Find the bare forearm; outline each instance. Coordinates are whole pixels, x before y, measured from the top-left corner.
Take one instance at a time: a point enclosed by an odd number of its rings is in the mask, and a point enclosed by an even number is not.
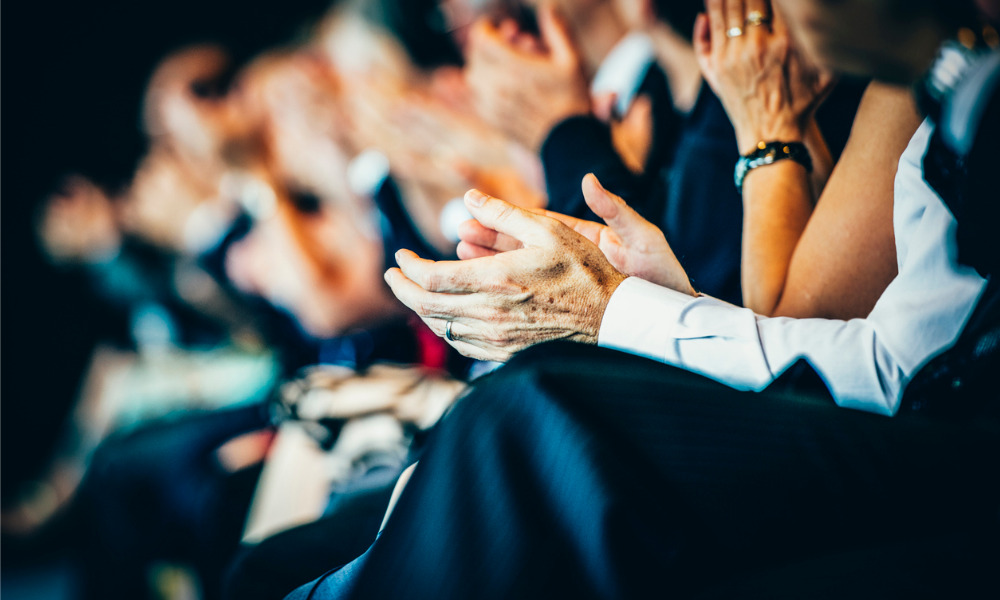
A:
[[[791,160],[783,160],[771,165],[755,169],[746,176],[743,189],[744,211],[742,269],[743,300],[745,305],[761,315],[771,315],[779,303],[784,289],[791,259],[812,212],[813,202],[810,176],[803,166]]]
[[[907,89],[872,83],[862,100],[848,143],[827,184],[791,261],[781,300],[773,315],[846,319],[866,316],[896,273],[896,256],[892,222],[894,181],[898,160],[921,120]]]

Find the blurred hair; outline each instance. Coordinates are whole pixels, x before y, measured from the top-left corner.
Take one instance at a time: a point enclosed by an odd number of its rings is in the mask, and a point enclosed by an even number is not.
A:
[[[705,10],[704,0],[652,0],[653,8],[657,17],[671,26],[674,30],[688,41],[692,41],[694,25],[697,15]]]
[[[945,28],[956,27],[974,22],[977,18],[978,11],[973,0],[869,0],[880,2],[885,5],[890,15],[904,21],[914,18],[929,17],[934,19]],[[838,0],[824,0],[824,2],[834,2]]]
[[[446,19],[440,8],[438,0],[372,0],[362,3],[361,10],[363,15],[386,30],[397,39],[415,65],[424,69],[428,69],[448,65],[462,65],[462,59],[460,50],[449,32]]]

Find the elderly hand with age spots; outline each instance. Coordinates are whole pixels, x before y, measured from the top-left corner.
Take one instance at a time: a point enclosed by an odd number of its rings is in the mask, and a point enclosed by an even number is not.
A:
[[[396,253],[400,269],[390,269],[385,277],[395,295],[443,338],[451,321],[451,345],[467,356],[483,360],[504,361],[518,351],[539,343],[563,338],[596,345],[603,314],[614,290],[629,275],[638,275],[693,295],[694,291],[660,231],[640,217],[619,198],[606,192],[591,174],[584,180],[583,189],[589,205],[608,222],[607,226],[575,219],[543,210],[525,210],[475,190],[466,193],[466,205],[476,220],[463,224],[459,256],[466,260],[436,262],[424,260],[405,250]]]

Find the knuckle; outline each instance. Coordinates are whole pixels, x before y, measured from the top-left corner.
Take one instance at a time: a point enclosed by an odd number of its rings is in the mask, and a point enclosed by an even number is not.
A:
[[[439,288],[441,280],[440,275],[434,272],[426,271],[419,275],[419,282],[422,287],[427,290],[435,290]]]
[[[514,207],[511,205],[506,203],[502,203],[497,207],[496,217],[497,221],[503,222],[509,220],[512,216],[514,212]]]
[[[415,302],[414,309],[419,315],[427,316],[437,314],[439,306],[432,301],[426,299]]]

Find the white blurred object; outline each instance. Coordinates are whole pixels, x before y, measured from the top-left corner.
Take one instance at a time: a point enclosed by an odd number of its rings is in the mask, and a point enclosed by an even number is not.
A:
[[[348,165],[347,172],[349,187],[356,194],[362,196],[372,196],[384,180],[389,177],[390,167],[387,157],[376,149],[367,149],[356,156]]]
[[[647,35],[639,32],[633,32],[621,39],[608,54],[598,69],[591,84],[591,95],[595,97],[609,93],[615,94],[614,110],[617,118],[626,115],[638,92],[649,66],[656,60],[652,42]]]
[[[447,203],[440,214],[440,219],[439,223],[442,234],[451,242],[456,243],[459,241],[458,228],[461,223],[474,218],[467,209],[462,198],[455,198]]]

